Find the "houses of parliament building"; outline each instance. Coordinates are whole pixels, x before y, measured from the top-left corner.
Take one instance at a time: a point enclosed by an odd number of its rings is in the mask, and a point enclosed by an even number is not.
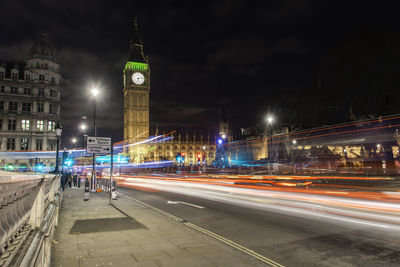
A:
[[[124,129],[125,153],[128,153],[132,162],[140,163],[148,161],[155,161],[170,160],[182,166],[193,166],[203,164],[209,165],[215,159],[216,151],[216,136],[204,136],[198,133],[184,134],[175,131],[168,133],[160,132],[157,128],[154,133],[150,133],[149,113],[150,89],[150,67],[148,59],[143,52],[143,45],[139,33],[136,20],[134,26],[134,32],[130,44],[130,49],[128,57],[123,70],[124,117]],[[220,124],[220,136],[229,137],[226,121]]]

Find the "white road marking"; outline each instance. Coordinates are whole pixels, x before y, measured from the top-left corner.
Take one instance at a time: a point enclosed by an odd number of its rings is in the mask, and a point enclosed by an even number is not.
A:
[[[183,204],[191,206],[197,208],[202,209],[206,208],[205,207],[189,203],[181,201],[167,201],[168,204]]]
[[[121,193],[119,194],[135,202],[143,205],[170,218],[182,223],[185,225],[216,239],[251,256],[258,259],[263,262],[271,266],[276,267],[284,267],[284,266],[254,251],[242,246],[239,244],[233,241],[223,237],[213,232],[207,230],[196,225],[186,221],[169,213],[159,209],[153,206],[139,200],[130,197]]]

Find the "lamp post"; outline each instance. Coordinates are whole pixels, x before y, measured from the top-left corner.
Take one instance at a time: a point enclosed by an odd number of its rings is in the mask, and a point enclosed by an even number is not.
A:
[[[82,147],[85,147],[86,145],[86,137],[87,135],[85,134],[85,130],[87,126],[85,125],[87,124],[83,123],[80,125],[80,128],[82,132]]]
[[[54,172],[57,173],[59,173],[59,154],[60,138],[62,133],[62,129],[61,125],[57,122],[57,124],[55,128],[56,138],[57,138],[56,147],[56,164]]]
[[[100,92],[97,88],[93,88],[91,91],[91,92],[94,97],[94,108],[93,115],[94,137],[98,136],[97,135],[96,128],[96,97]],[[95,153],[93,153],[93,157],[92,174],[92,191],[95,191],[96,189],[96,158]]]
[[[271,115],[267,115],[266,119],[267,125],[267,134],[266,132],[267,138],[266,136],[267,144],[267,148],[268,162],[269,162],[268,166],[269,172],[271,171],[271,167],[273,155],[272,151],[269,150],[272,150],[272,146],[270,144],[270,140],[268,140],[268,138],[271,134],[272,137],[272,125],[274,121],[274,117]],[[272,142],[272,139],[271,140]]]
[[[75,148],[77,140],[74,136],[71,140],[71,141],[73,144],[73,148]]]

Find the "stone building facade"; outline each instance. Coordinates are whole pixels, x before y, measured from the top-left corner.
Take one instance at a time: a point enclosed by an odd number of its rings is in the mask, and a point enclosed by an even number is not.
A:
[[[45,34],[42,34],[40,40],[33,45],[29,52],[25,62],[8,62],[0,61],[0,151],[47,151],[56,149],[56,142],[55,127],[60,120],[60,98],[61,94],[60,85],[61,77],[60,70],[60,66],[54,46],[49,43]],[[28,159],[18,163],[24,168],[32,166],[34,162]],[[0,159],[0,167],[15,163],[7,159]],[[44,163],[46,166],[54,165],[54,160],[47,159]]]

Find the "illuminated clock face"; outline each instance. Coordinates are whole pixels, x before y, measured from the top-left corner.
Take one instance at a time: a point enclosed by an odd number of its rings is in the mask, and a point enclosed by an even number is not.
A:
[[[132,79],[132,80],[135,84],[140,85],[144,83],[145,79],[144,75],[143,74],[139,72],[135,72],[134,74],[133,72]]]

